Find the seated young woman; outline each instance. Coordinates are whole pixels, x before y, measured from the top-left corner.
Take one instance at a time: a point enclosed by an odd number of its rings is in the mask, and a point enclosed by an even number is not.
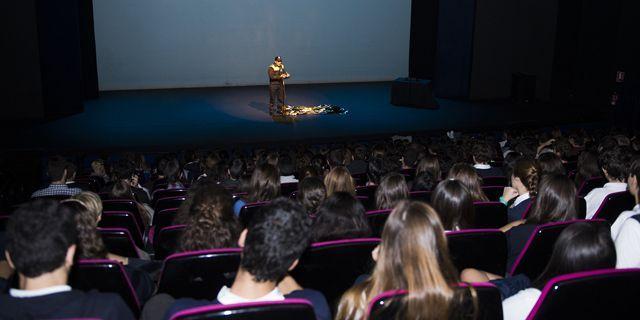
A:
[[[373,272],[367,279],[355,285],[341,297],[336,318],[340,320],[363,319],[370,301],[379,294],[391,290],[407,290],[408,294],[403,299],[398,319],[451,319],[469,311],[461,307],[463,301],[468,295],[463,293],[468,291],[455,290],[458,279],[457,272],[451,261],[443,228],[435,211],[427,204],[420,202],[401,201],[393,210],[385,224],[380,245],[371,253],[376,263]]]
[[[389,173],[382,178],[375,192],[375,206],[377,210],[389,209],[393,208],[399,201],[409,199],[409,191],[404,176],[398,173]]]
[[[511,181],[511,187],[505,187],[500,201],[507,205],[508,222],[512,222],[517,220],[521,220],[523,215],[530,206],[531,205],[532,197],[535,196],[539,179],[539,170],[535,161],[526,159],[516,160],[510,179]]]
[[[457,180],[464,184],[470,192],[472,196],[474,202],[485,202],[489,200],[482,190],[481,186],[482,179],[471,165],[464,163],[456,163],[449,170],[447,178]]]
[[[342,166],[337,166],[330,170],[328,174],[324,177],[324,184],[326,187],[326,192],[327,196],[331,196],[334,192],[346,192],[351,194],[355,196],[356,192],[355,184],[353,179],[349,171],[346,167]]]
[[[144,302],[150,298],[155,288],[151,276],[145,271],[143,271],[142,266],[147,266],[146,270],[152,263],[145,260],[128,257],[124,257],[110,253],[107,249],[97,229],[97,225],[101,217],[102,205],[98,195],[91,192],[83,192],[67,200],[63,200],[61,206],[68,208],[74,215],[78,232],[78,240],[76,252],[76,259],[109,259],[117,261],[124,265],[124,269],[129,277],[139,299]],[[159,264],[155,267],[159,268]]]
[[[503,300],[503,314],[505,320],[513,320],[526,319],[540,296],[542,290],[547,282],[554,277],[571,273],[600,269],[614,268],[616,264],[616,250],[608,227],[597,224],[592,224],[581,222],[570,225],[562,232],[556,242],[549,262],[540,276],[527,286],[526,281],[516,280],[521,286],[519,291],[514,290],[518,286],[507,285],[515,294]],[[498,280],[498,288],[505,287]],[[509,282],[509,278],[501,280]]]
[[[336,192],[325,200],[317,212],[311,233],[311,242],[318,242],[354,238],[368,237],[371,233],[371,229],[365,217],[365,210],[362,204],[352,195],[346,192]]]
[[[218,248],[235,247],[241,230],[241,226],[233,212],[233,200],[229,191],[218,185],[209,184],[198,189],[193,198],[186,224],[187,225],[179,240],[178,247],[178,251],[192,251]]]
[[[473,228],[474,224],[475,210],[471,194],[467,188],[458,180],[444,180],[439,183],[431,196],[431,204],[438,214],[444,229],[448,231],[454,231]]]
[[[317,212],[320,206],[326,198],[327,194],[325,186],[322,180],[316,177],[306,177],[300,181],[296,197],[299,203],[305,208],[306,212],[310,215],[315,215]]]
[[[280,196],[280,175],[277,168],[270,164],[264,164],[256,167],[253,172],[248,187],[248,194],[246,198],[237,200],[234,205],[234,214],[239,215],[241,209],[245,204],[259,202],[270,201]]]

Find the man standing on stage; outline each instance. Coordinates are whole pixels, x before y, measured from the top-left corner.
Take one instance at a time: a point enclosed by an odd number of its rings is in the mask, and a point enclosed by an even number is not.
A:
[[[270,78],[269,87],[270,98],[269,105],[269,111],[272,116],[275,112],[275,104],[277,98],[277,108],[281,114],[284,114],[285,98],[285,94],[284,79],[291,77],[285,70],[281,57],[275,56],[274,63],[269,66],[268,70],[269,80]]]

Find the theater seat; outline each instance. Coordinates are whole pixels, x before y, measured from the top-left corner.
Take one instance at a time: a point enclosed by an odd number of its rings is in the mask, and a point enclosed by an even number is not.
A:
[[[452,231],[446,232],[448,246],[452,260],[456,268],[460,271],[466,268],[474,268],[500,275],[505,274],[506,270],[507,250],[506,237],[504,233],[497,229],[469,229],[471,230]]]
[[[603,224],[608,224],[606,220],[596,219],[590,220],[576,220],[564,222],[558,222],[541,225],[536,228],[527,242],[524,248],[514,263],[509,273],[511,275],[524,274],[531,279],[536,279],[542,272],[546,266],[550,258],[555,243],[560,234],[565,228],[574,223],[581,222]]]
[[[381,210],[366,211],[365,216],[370,226],[372,231],[372,235],[376,237],[380,237],[386,221],[392,210],[390,209]]]
[[[155,207],[156,202],[160,199],[167,198],[183,196],[186,196],[188,191],[187,189],[157,189],[159,190],[155,190],[152,194],[152,200],[153,198],[152,206]]]
[[[160,229],[154,236],[154,241],[153,245],[154,249],[154,260],[162,260],[171,254],[175,252],[178,244],[179,239],[187,225],[174,225]]]
[[[499,201],[499,199],[503,194],[504,190],[504,186],[482,186],[481,188],[483,192],[487,197],[490,201]]]
[[[111,253],[126,257],[140,258],[139,254],[136,248],[136,246],[128,230],[121,228],[97,228],[98,232],[102,238],[107,250]]]
[[[119,262],[105,259],[93,259],[89,260],[80,260],[74,264],[69,276],[69,285],[75,289],[86,291],[94,289],[103,292],[113,292],[119,294],[135,315],[139,316],[141,305],[133,287],[123,267]]]
[[[586,180],[581,183],[577,190],[577,194],[580,198],[585,196],[591,191],[596,188],[600,188],[604,186],[608,181],[603,177],[594,177]]]
[[[430,203],[431,202],[431,198],[432,192],[430,191],[411,191],[409,194],[409,198],[412,200],[421,201],[426,203]]]
[[[457,289],[459,294],[463,294],[463,305],[453,309],[456,311],[461,311],[466,315],[460,319],[497,320],[503,318],[501,297],[498,289],[490,283],[476,283],[472,285],[473,292],[477,295],[477,302],[478,310],[474,310],[473,295],[467,284],[460,284]],[[398,319],[401,306],[401,299],[408,293],[404,290],[386,291],[377,296],[369,303],[369,307],[367,311],[366,319],[375,320],[394,320]]]
[[[564,275],[553,278],[544,287],[541,295],[527,319],[532,320],[576,319],[638,319],[638,313],[635,305],[640,299],[640,273],[640,269],[606,269]]]
[[[604,219],[608,221],[613,224],[617,218],[623,211],[632,210],[635,205],[635,199],[627,190],[622,192],[618,192],[607,195],[596,212],[593,217],[595,219]]]
[[[503,176],[488,176],[486,177],[482,177],[482,186],[503,186],[503,187],[508,185],[508,181],[507,177]]]
[[[184,310],[177,313],[170,318],[172,320],[187,320],[198,319],[221,320],[263,320],[267,319],[296,320],[314,320],[316,319],[313,307],[309,301],[301,299],[286,299],[282,301],[260,302],[246,303],[227,305],[211,305]]]
[[[186,195],[181,195],[183,196],[176,196],[163,198],[159,198],[155,203],[154,210],[156,212],[161,211],[166,209],[177,208],[186,200]]]
[[[141,214],[136,203],[134,201],[125,199],[116,199],[112,200],[102,200],[103,206],[103,212],[108,211],[126,211],[131,213],[135,219],[141,231],[145,231],[144,230],[145,225],[142,219]]]
[[[324,294],[329,304],[334,310],[342,294],[353,285],[355,280],[361,275],[370,273],[374,264],[371,253],[380,242],[380,238],[362,238],[313,243],[301,257],[297,267],[290,273],[302,287],[318,290]]]
[[[175,298],[188,297],[199,299],[207,299],[211,300],[215,299],[220,288],[224,285],[231,286],[240,261],[241,248],[228,248],[208,250],[187,252],[174,254],[166,258],[164,262],[158,286],[158,293],[166,293]]]
[[[250,222],[252,217],[259,212],[262,207],[270,203],[269,201],[263,201],[265,202],[248,203],[243,206],[240,211],[239,217],[241,222],[244,227],[248,226],[249,222]]]
[[[139,224],[138,226],[137,220],[131,212],[127,211],[104,211],[101,216],[100,222],[98,223],[98,227],[103,228],[123,228],[127,230],[135,244],[140,248],[144,247],[142,233],[143,230]]]
[[[500,202],[475,202],[474,205],[475,214],[474,218],[475,218],[474,224],[475,228],[500,228],[506,225],[508,218],[507,211],[507,207]]]

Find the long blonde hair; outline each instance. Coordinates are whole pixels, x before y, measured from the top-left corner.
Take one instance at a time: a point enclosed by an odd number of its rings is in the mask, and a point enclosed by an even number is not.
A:
[[[369,301],[384,291],[400,289],[407,290],[408,294],[403,299],[403,319],[447,319],[454,309],[453,304],[456,297],[455,286],[458,280],[457,272],[450,259],[445,234],[437,214],[430,206],[425,203],[405,200],[398,203],[391,213],[384,227],[376,265],[369,279],[351,288],[343,295],[339,305],[336,319],[359,319],[364,318]]]
[[[349,171],[346,167],[342,166],[338,166],[333,168],[324,178],[324,183],[326,187],[326,194],[327,198],[336,192],[346,192],[354,196],[356,195],[354,181]]]

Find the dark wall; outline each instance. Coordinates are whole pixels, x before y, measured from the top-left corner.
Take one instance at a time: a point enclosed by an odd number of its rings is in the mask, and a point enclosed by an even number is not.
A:
[[[9,102],[0,112],[2,120],[7,121],[18,119],[38,119],[82,112],[84,97],[97,97],[97,72],[95,68],[95,47],[93,35],[90,1],[76,0],[60,0],[56,1],[38,0],[14,0],[3,3],[2,18],[6,35],[1,41],[8,54],[2,62],[3,66],[1,76],[7,85],[3,90],[3,101]]]
[[[413,78],[432,79],[435,71],[437,32],[438,18],[438,0],[412,0],[411,7],[411,23],[409,69],[409,77]]]

